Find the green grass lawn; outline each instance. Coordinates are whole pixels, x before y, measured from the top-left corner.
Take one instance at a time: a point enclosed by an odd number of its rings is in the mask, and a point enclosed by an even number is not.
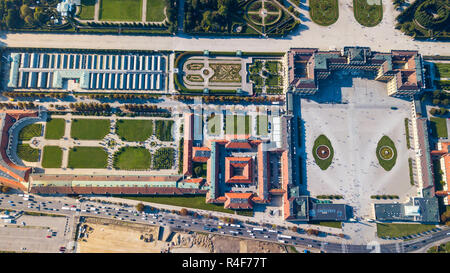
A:
[[[174,163],[174,156],[175,150],[172,148],[160,148],[154,153],[153,158],[153,168],[156,169],[170,169],[173,167]]]
[[[383,136],[378,143],[376,150],[376,155],[380,165],[387,171],[389,171],[395,166],[397,155],[397,153],[394,142],[388,137],[387,136]],[[393,150],[393,154],[394,153],[392,158],[388,160],[383,159],[380,155],[380,151],[383,146],[385,146],[389,147]]]
[[[158,139],[162,141],[173,141],[172,131],[172,127],[174,123],[174,121],[172,120],[155,120],[155,134]]]
[[[355,19],[362,25],[368,27],[372,27],[378,25],[381,21],[383,17],[383,9],[381,4],[379,5],[369,5],[366,0],[353,0],[353,7]]]
[[[416,224],[399,224],[377,223],[377,236],[380,237],[401,237],[415,234],[430,230],[436,227],[434,225]]]
[[[328,227],[337,228],[342,228],[342,222],[338,222],[334,221],[331,222],[325,221],[323,222],[309,222],[309,224],[324,226]]]
[[[83,20],[93,20],[95,15],[95,0],[81,0],[81,11],[79,15],[79,18]]]
[[[65,130],[65,121],[66,120],[57,118],[58,119],[51,119],[46,123],[45,134],[45,139],[54,139],[52,140],[60,139],[64,136]]]
[[[311,18],[315,23],[324,26],[328,26],[334,24],[338,19],[339,15],[339,11],[338,0],[310,0],[310,10],[309,10]]]
[[[45,146],[43,150],[43,154],[42,165],[43,168],[59,168],[61,167],[62,159],[62,150],[60,147],[56,146]]]
[[[99,16],[99,20],[106,21],[141,21],[142,9],[142,0],[101,0],[100,7]]]
[[[316,163],[322,170],[325,170],[331,165],[334,154],[334,150],[330,141],[325,135],[320,135],[315,141],[313,146],[312,153]],[[330,148],[330,153],[329,157],[325,159],[321,159],[317,156],[316,151],[317,149],[320,145],[324,145]]]
[[[69,151],[69,155],[68,168],[107,168],[107,152],[101,147],[77,147],[73,148]]]
[[[443,138],[447,138],[448,136],[448,134],[446,120],[445,118],[431,117],[430,120],[431,128],[434,136],[436,137]]]
[[[436,72],[436,77],[443,78],[450,78],[450,63],[434,63]]]
[[[250,116],[246,115],[245,118],[245,133],[246,135],[250,134],[250,129],[251,125],[250,127],[251,122],[250,120]]]
[[[142,147],[125,147],[115,154],[114,159],[114,168],[122,170],[145,170],[150,168],[151,156],[150,152],[146,149]]]
[[[21,141],[25,141],[30,140],[34,137],[38,137],[41,136],[42,130],[42,125],[40,124],[32,124],[25,126],[19,133],[19,140]]]
[[[18,144],[17,147],[17,153],[18,157],[25,161],[32,162],[38,162],[39,160],[39,149],[35,149],[30,146],[31,145],[25,144]]]
[[[257,118],[257,135],[261,135],[266,136],[268,133],[268,119],[267,115],[259,115],[255,118]]]
[[[74,119],[72,122],[71,133],[71,137],[75,139],[84,140],[100,140],[104,138],[110,131],[110,120],[106,119]]]
[[[126,141],[144,141],[148,139],[153,133],[153,120],[123,120],[118,120],[116,124],[117,128],[116,132],[120,138]]]
[[[147,0],[146,21],[151,22],[159,22],[163,21],[166,17],[164,13],[165,4],[165,0]]]
[[[188,208],[192,208],[206,210],[222,212],[234,214],[234,211],[227,209],[223,208],[223,204],[210,204],[205,202],[205,197],[203,196],[162,196],[158,196],[144,197],[138,196],[140,197],[122,197],[122,198],[154,203],[171,205],[183,207]]]

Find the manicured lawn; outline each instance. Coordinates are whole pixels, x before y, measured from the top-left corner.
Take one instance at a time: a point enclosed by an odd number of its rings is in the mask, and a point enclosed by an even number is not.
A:
[[[250,134],[250,116],[246,115],[245,118],[245,133],[246,135]]]
[[[447,138],[448,136],[448,134],[446,120],[445,118],[431,117],[430,120],[431,128],[434,136],[436,137],[443,138]]]
[[[160,148],[154,153],[153,158],[153,168],[156,169],[170,169],[173,167],[174,161],[174,154],[175,150],[172,148]]]
[[[30,140],[34,137],[38,137],[41,135],[42,129],[42,125],[40,124],[32,124],[25,126],[19,133],[19,140],[22,141]]]
[[[81,0],[81,11],[79,15],[79,18],[83,20],[93,20],[95,15],[95,0]]]
[[[62,150],[60,147],[56,146],[45,146],[43,150],[43,154],[42,165],[43,168],[59,168],[61,167],[62,159]]]
[[[187,208],[191,208],[229,213],[234,214],[234,211],[223,208],[223,204],[209,204],[205,202],[205,196],[166,196],[168,197],[162,196],[153,196],[151,197],[122,197],[122,198],[142,201],[147,202],[151,202],[160,204],[164,204],[178,206]]]
[[[386,171],[390,171],[394,166],[396,162],[397,154],[397,153],[394,142],[388,137],[387,136],[383,136],[378,143],[376,150],[376,155],[378,159],[379,163]],[[393,153],[393,155],[391,159],[387,160],[383,159],[380,154],[382,150],[382,148],[387,146],[392,149]]]
[[[73,148],[69,151],[69,155],[68,168],[107,168],[107,152],[101,147],[77,147]]]
[[[336,221],[330,222],[326,221],[324,222],[310,222],[309,224],[324,226],[328,227],[337,228],[342,228],[342,222],[334,222]]]
[[[378,223],[377,226],[377,236],[380,237],[401,237],[415,234],[430,230],[436,227],[434,225],[416,224],[396,224]]]
[[[25,161],[32,162],[38,162],[39,160],[39,149],[35,149],[30,146],[31,145],[25,144],[18,144],[17,149],[17,153],[18,157]]]
[[[317,24],[324,26],[328,26],[334,24],[338,19],[339,15],[339,11],[338,0],[310,0],[310,15],[312,20]]]
[[[125,147],[115,154],[114,159],[114,168],[124,170],[145,170],[150,168],[151,157],[150,152],[146,149],[142,147]]]
[[[268,133],[268,119],[267,115],[259,115],[255,118],[257,118],[257,135],[261,135],[266,136]]]
[[[74,119],[72,122],[71,133],[71,137],[75,139],[84,140],[100,140],[104,138],[110,131],[110,120],[106,119]]]
[[[119,137],[126,141],[144,141],[148,139],[153,133],[153,120],[117,120],[117,133]]]
[[[142,9],[142,0],[101,0],[100,6],[99,19],[105,21],[141,21]]]
[[[52,140],[60,139],[64,136],[65,128],[65,120],[63,119],[51,119],[46,123],[45,134],[45,139],[54,139]]]
[[[156,120],[155,123],[155,134],[158,139],[162,141],[173,141],[172,131],[172,127],[174,123],[174,121],[172,120]]]
[[[320,135],[315,141],[313,146],[312,153],[316,163],[322,170],[325,170],[331,165],[334,154],[334,151],[330,141],[325,135]],[[329,148],[330,152],[329,156],[325,159],[320,159],[316,153],[317,148],[322,145],[324,145]]]
[[[147,0],[146,20],[146,21],[153,22],[158,22],[162,21],[166,18],[164,12],[165,5],[165,1],[163,0]]]
[[[436,72],[436,76],[440,78],[450,78],[450,63],[434,63]]]
[[[380,5],[373,5],[375,4],[369,5],[366,0],[353,0],[353,7],[355,19],[362,25],[368,27],[372,27],[378,25],[381,21],[383,17],[383,11],[381,3],[381,0],[380,1]]]

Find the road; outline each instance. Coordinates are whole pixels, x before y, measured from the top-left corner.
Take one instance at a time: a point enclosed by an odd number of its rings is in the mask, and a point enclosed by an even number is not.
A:
[[[88,200],[80,202],[71,198],[57,198],[53,197],[51,202],[48,197],[34,196],[30,200],[26,200],[17,194],[0,194],[0,208],[21,211],[30,211],[71,216],[85,216],[100,217],[153,225],[159,225],[165,227],[170,227],[173,231],[182,230],[207,232],[215,234],[231,236],[247,239],[254,239],[272,242],[279,242],[308,249],[319,250],[329,253],[367,253],[371,252],[392,253],[412,252],[425,246],[430,243],[444,239],[449,236],[450,228],[446,227],[440,227],[422,237],[409,241],[398,241],[388,244],[353,245],[343,239],[343,243],[329,242],[324,238],[310,236],[303,233],[292,237],[291,232],[281,226],[275,231],[265,226],[240,223],[232,224],[223,223],[216,217],[210,218],[186,216],[182,216],[168,212],[160,211],[155,213],[145,212],[139,212],[133,207],[129,205],[123,206],[93,202]]]

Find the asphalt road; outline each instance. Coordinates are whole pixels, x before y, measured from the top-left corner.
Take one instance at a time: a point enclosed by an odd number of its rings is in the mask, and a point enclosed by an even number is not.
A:
[[[51,197],[52,201],[48,197],[34,196],[28,200],[24,200],[24,197],[17,194],[0,194],[0,208],[21,211],[28,211],[55,214],[62,214],[68,216],[87,216],[100,217],[125,221],[169,227],[174,231],[181,230],[206,232],[248,239],[253,239],[283,243],[309,249],[313,249],[331,253],[368,253],[372,252],[393,253],[411,252],[421,248],[433,242],[438,241],[450,236],[450,228],[445,227],[437,228],[435,232],[430,232],[421,237],[408,241],[398,241],[388,244],[381,244],[375,243],[367,245],[354,245],[347,243],[326,242],[326,237],[314,237],[303,234],[296,236],[289,236],[284,228],[274,230],[258,225],[251,225],[242,223],[232,224],[222,223],[220,219],[197,218],[190,216],[182,216],[166,212],[148,213],[141,213],[131,206],[120,206],[87,201],[79,202],[75,199],[59,198]]]

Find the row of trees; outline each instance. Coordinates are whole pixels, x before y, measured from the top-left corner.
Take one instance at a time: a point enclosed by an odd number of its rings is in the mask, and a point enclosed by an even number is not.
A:
[[[121,94],[116,93],[114,94],[106,94],[93,93],[89,94],[83,95],[91,99],[114,99],[123,100],[142,99],[158,99],[159,97],[158,95],[144,94],[127,94],[129,93]]]
[[[343,199],[343,196],[341,195],[318,195],[317,198],[320,199]]]
[[[55,98],[59,98],[61,99],[67,97],[67,93],[56,93],[58,92],[45,93],[25,92],[3,92],[2,95],[12,98],[23,97],[46,98],[45,97]]]
[[[92,27],[117,27],[136,28],[142,28],[155,27],[166,26],[166,24],[164,24],[148,22],[142,23],[144,22],[124,22],[120,23],[108,22],[94,22],[88,21],[90,22],[86,22],[86,25]]]
[[[30,102],[26,103],[24,102],[20,102],[16,104],[12,103],[0,103],[0,108],[3,109],[35,109],[36,107],[34,103]]]
[[[242,102],[249,103],[264,103],[279,102],[284,101],[284,98],[280,96],[281,97],[266,97],[258,96],[260,97],[236,96],[204,96],[202,100],[206,103],[217,102],[225,102],[244,103]]]
[[[231,32],[232,15],[242,13],[236,0],[187,0],[185,3],[185,11],[184,26],[186,32]]]
[[[125,104],[124,107],[126,110],[136,112],[152,112],[165,111],[166,109],[158,107],[157,105],[138,104]]]
[[[106,104],[94,103],[85,103],[81,102],[79,103],[70,103],[69,106],[72,110],[75,110],[81,112],[89,112],[93,111],[100,112],[108,112],[111,110],[111,106],[109,104],[105,103]]]
[[[399,199],[399,196],[397,195],[373,195],[372,194],[371,199]]]

